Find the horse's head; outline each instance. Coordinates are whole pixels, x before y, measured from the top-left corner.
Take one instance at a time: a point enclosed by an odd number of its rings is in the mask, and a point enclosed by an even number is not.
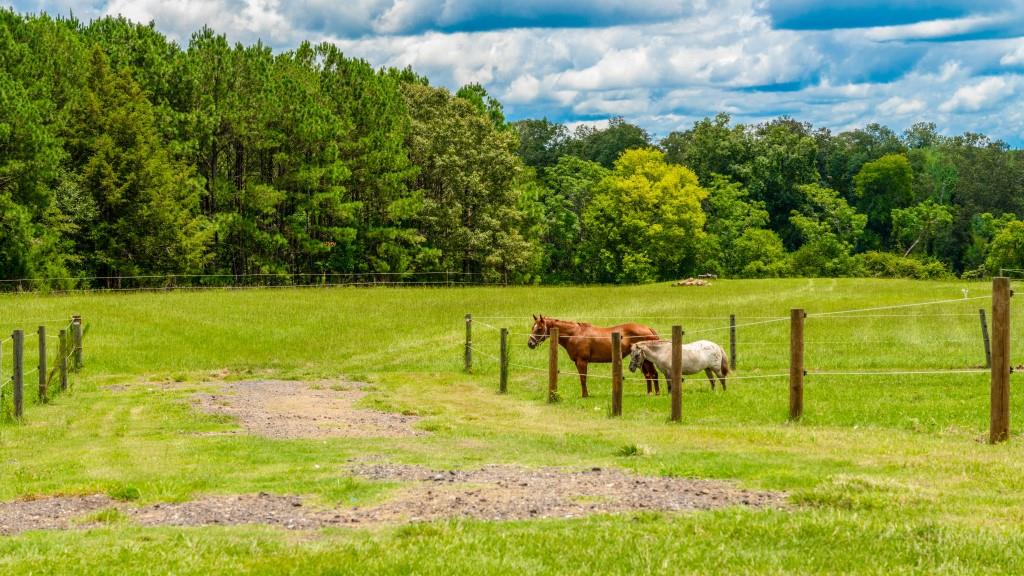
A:
[[[643,352],[643,348],[638,344],[633,344],[630,354],[630,361],[629,370],[634,373],[638,367],[644,360]]]
[[[543,315],[539,316],[533,315],[534,323],[528,342],[528,347],[532,349],[536,348],[543,341],[548,338],[549,334],[548,319],[543,318]]]

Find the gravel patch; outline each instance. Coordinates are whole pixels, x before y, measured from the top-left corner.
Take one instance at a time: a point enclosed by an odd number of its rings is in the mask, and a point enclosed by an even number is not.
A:
[[[141,526],[194,526],[260,524],[296,530],[308,530],[331,526],[372,526],[460,518],[502,521],[547,518],[575,518],[593,514],[644,511],[681,512],[736,506],[759,508],[785,508],[785,493],[745,490],[728,482],[668,477],[640,476],[616,469],[595,468],[573,471],[557,468],[528,468],[510,465],[492,465],[470,471],[447,471],[400,464],[380,463],[353,466],[350,473],[367,480],[407,483],[390,500],[369,507],[334,508],[311,505],[296,495],[257,494],[202,497],[188,502],[157,504],[139,507],[101,495],[66,497],[0,503],[0,535],[40,529],[64,529],[81,526],[83,516],[104,508],[116,508]]]
[[[262,493],[255,495],[209,496],[182,503],[167,503],[126,510],[134,522],[146,526],[189,526],[263,524],[290,529],[314,529],[327,525],[330,515],[324,511],[306,509],[301,498],[293,495],[275,495]]]
[[[640,476],[619,469],[593,468],[580,471],[570,471],[559,468],[527,468],[509,465],[491,465],[472,471],[438,471],[423,467],[385,463],[356,466],[351,472],[358,477],[374,480],[413,482],[413,487],[389,501],[365,511],[371,521],[387,522],[429,520],[456,517],[498,520],[516,520],[534,518],[573,517],[599,513],[615,513],[643,510],[672,512],[738,506],[778,508],[784,506],[786,495],[781,493],[745,490],[728,482],[670,477]]]
[[[413,427],[420,417],[354,407],[355,403],[367,395],[363,384],[348,382],[308,382],[265,380],[254,380],[222,383],[220,393],[195,395],[194,402],[198,408],[206,412],[231,416],[249,433],[274,438],[317,438],[340,437],[360,438],[381,437],[409,437],[427,434]]]
[[[115,502],[106,495],[96,494],[84,496],[58,496],[9,502],[0,502],[0,535],[9,535],[29,530],[62,529],[73,527],[73,520],[80,517],[111,506]]]

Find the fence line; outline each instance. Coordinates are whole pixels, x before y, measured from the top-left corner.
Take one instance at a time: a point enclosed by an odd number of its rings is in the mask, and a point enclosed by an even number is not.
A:
[[[992,293],[968,298],[966,288],[962,298],[936,300],[807,314],[804,309],[793,308],[788,317],[770,317],[737,325],[733,314],[729,314],[729,326],[691,330],[688,335],[730,331],[730,351],[735,366],[736,329],[789,321],[789,373],[732,375],[724,379],[737,381],[789,377],[789,421],[799,421],[802,415],[805,377],[831,377],[918,376],[991,374],[990,443],[1001,442],[1009,437],[1009,378],[1014,370],[1010,361],[1010,311],[1012,294],[1008,277],[993,278]],[[974,317],[976,313],[939,312],[927,314],[877,312],[970,302],[991,299],[993,352],[989,357],[988,334],[984,308],[979,313],[990,368],[926,368],[834,369],[806,370],[805,346],[858,345],[906,342],[913,339],[909,333],[899,338],[884,339],[874,338],[850,340],[804,340],[805,318],[947,318]],[[476,348],[477,353],[497,361],[501,368],[501,392],[506,390],[506,371],[508,366],[549,374],[549,401],[556,401],[558,375],[586,377],[612,381],[612,416],[621,415],[620,377],[621,369],[617,356],[612,365],[612,376],[560,370],[557,325],[551,326],[547,336],[551,337],[548,369],[508,361],[507,342],[508,330],[482,320],[489,319],[523,318],[519,316],[483,316],[476,319],[480,327],[501,332],[501,358]],[[681,421],[680,397],[681,341],[681,325],[673,325],[671,382],[675,384],[672,388],[672,422]],[[927,344],[943,344],[947,347],[965,345],[977,340],[956,337],[928,340]],[[472,314],[466,314],[466,346],[468,371],[470,353],[474,350],[471,339]],[[768,342],[762,339],[743,345],[783,347],[783,342]],[[583,337],[604,340],[609,339],[609,335]],[[612,339],[614,350],[619,341],[617,332]],[[514,333],[513,336],[533,336],[525,333]],[[583,386],[583,395],[587,396],[587,388]]]
[[[992,294],[974,297],[967,297],[916,303],[856,309],[845,310],[808,314],[808,317],[839,316],[862,312],[870,312],[880,310],[884,310],[901,309],[914,307],[972,301],[982,299],[991,299]]]
[[[990,369],[942,369],[938,370],[876,371],[808,371],[807,376],[861,376],[894,375],[927,375],[950,374],[992,373]]]
[[[918,370],[866,371],[821,371],[809,369],[805,372],[807,376],[858,376],[865,375],[869,376],[884,375],[924,375],[990,373],[990,369],[952,369]],[[788,371],[769,374],[758,374],[746,376],[728,376],[727,381],[777,378],[790,375]],[[548,368],[539,367],[516,363],[509,363],[509,366],[526,369],[538,372],[547,372]],[[494,355],[472,346],[473,352],[500,363],[500,357]],[[559,369],[557,374],[568,376],[582,376],[579,372],[566,371]],[[609,379],[613,376],[589,373],[585,375],[589,378]]]
[[[4,390],[8,383],[15,384],[18,378],[22,381],[23,386],[20,390],[15,386],[14,394],[25,400],[24,391],[37,390],[38,401],[45,404],[60,391],[67,391],[70,372],[77,372],[82,365],[69,366],[69,360],[75,359],[78,352],[85,349],[81,337],[84,333],[78,330],[74,331],[67,330],[76,326],[76,321],[80,322],[80,316],[75,315],[71,322],[61,325],[59,332],[68,335],[61,343],[66,347],[63,351],[60,345],[50,348],[45,345],[47,341],[38,342],[41,354],[31,355],[38,362],[27,371],[24,364],[27,354],[33,347],[22,348],[22,362],[21,368],[10,375],[4,374],[3,344],[13,340],[13,336],[0,340],[0,408],[6,403]],[[17,402],[13,414],[16,421],[24,417],[24,403]],[[33,336],[39,337],[39,331],[21,331],[23,344]],[[24,381],[34,375],[39,375],[40,383],[38,387]],[[60,335],[46,334],[46,340],[56,339],[61,341]],[[50,385],[60,376],[60,388],[51,388]],[[48,373],[41,373],[41,365],[46,365]],[[48,365],[49,358],[54,359],[54,364]]]
[[[291,277],[345,277],[404,276],[408,277],[429,275],[440,276],[483,276],[483,273],[475,272],[445,271],[422,271],[420,272],[379,272],[321,273],[317,272],[279,273],[205,274],[168,274],[134,275],[91,276],[69,277],[45,277],[10,279],[0,279],[0,283],[19,283],[53,281],[113,280],[162,279],[221,278],[276,278],[285,279]]]
[[[510,361],[509,366],[547,373],[549,368],[541,368],[524,364],[512,363]],[[500,362],[500,357],[494,355],[486,352],[478,348],[471,346],[470,348],[475,352],[497,362]],[[576,372],[569,372],[561,370],[558,370],[558,374],[561,375],[572,376],[570,375],[580,376],[584,374]],[[589,378],[611,379],[611,376],[604,376],[599,374],[593,375],[589,373],[585,375]]]
[[[724,314],[716,316],[643,316],[623,314],[615,316],[599,316],[583,315],[582,318],[605,319],[651,319],[674,320],[720,320],[729,316],[729,314]],[[532,319],[532,316],[479,316],[473,315],[474,320],[481,319],[489,320],[510,319]],[[757,320],[766,319],[774,319],[779,318],[774,316],[742,316],[745,318],[749,318]],[[547,317],[562,320],[552,316]]]
[[[703,333],[721,331],[727,331],[734,328],[738,328],[762,325],[788,321],[789,317],[774,317],[776,318],[756,322],[744,323],[743,324],[727,325],[723,327],[695,330],[685,330],[685,335],[689,336]]]
[[[721,327],[691,331],[685,331],[685,335],[690,335],[708,332],[720,331],[724,330],[726,331],[738,328],[768,324],[780,322],[788,320],[788,318],[773,317],[772,319],[768,320],[732,325]],[[585,336],[560,334],[560,336],[575,338],[608,340],[609,336]],[[482,321],[478,321],[477,317],[473,316],[473,323],[494,330],[500,330],[500,328],[491,324]],[[526,333],[510,332],[509,336],[532,336],[532,333]]]
[[[830,319],[846,319],[875,318],[922,318],[945,317],[976,317],[978,313],[952,313],[930,314],[847,314],[830,316]],[[826,315],[828,314],[811,314],[809,317]]]
[[[914,344],[906,340],[893,338],[888,340],[873,339],[857,340],[805,340],[805,344],[810,345],[814,344],[825,345],[848,345],[871,344],[897,344],[914,346]],[[977,343],[979,339],[945,339],[941,340],[931,339],[920,344],[966,344]],[[778,342],[758,341],[741,341],[742,346],[786,346],[789,342],[782,341]]]
[[[61,290],[50,290],[50,294],[57,295],[95,293],[148,292],[155,292],[236,290],[307,288],[371,287],[461,286],[497,286],[501,284],[491,284],[482,282],[447,281],[436,281],[380,282],[352,282],[330,283],[292,284],[268,285],[199,285],[117,288],[96,288]],[[8,294],[34,294],[34,290],[21,292],[0,292]]]

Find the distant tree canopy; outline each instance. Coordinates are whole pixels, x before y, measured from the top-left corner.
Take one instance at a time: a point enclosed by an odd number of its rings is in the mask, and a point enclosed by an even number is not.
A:
[[[943,137],[934,124],[918,123],[900,134],[878,124],[837,134],[786,117],[755,125],[737,124],[724,112],[654,141],[646,130],[619,117],[574,128],[546,119],[507,120],[502,104],[478,83],[454,91],[433,87],[412,69],[375,69],[325,43],[278,53],[259,43],[244,47],[205,27],[180,47],[149,26],[109,17],[91,22],[24,15],[0,9],[0,278],[97,278],[86,284],[111,285],[122,275],[357,274],[402,279],[425,273],[457,272],[473,279],[507,282],[632,282],[670,279],[702,272],[751,277],[798,275],[870,275],[932,277],[957,273],[983,274],[1022,265],[1021,221],[1024,216],[1024,153],[978,133]]]

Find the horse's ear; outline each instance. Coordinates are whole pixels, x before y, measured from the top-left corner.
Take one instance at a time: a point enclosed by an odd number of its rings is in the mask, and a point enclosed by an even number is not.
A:
[[[534,321],[537,321],[538,319],[536,314],[534,314],[533,317]]]

